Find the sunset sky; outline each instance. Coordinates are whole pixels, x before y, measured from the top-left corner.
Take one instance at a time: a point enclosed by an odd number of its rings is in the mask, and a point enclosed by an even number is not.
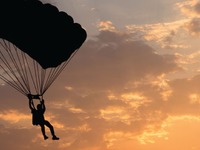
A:
[[[88,36],[85,42],[59,77],[44,95],[47,109],[45,115],[47,120],[49,120],[54,126],[56,134],[60,137],[60,141],[53,141],[49,138],[48,140],[44,141],[39,127],[32,125],[30,112],[27,98],[8,85],[1,82],[0,91],[1,95],[0,100],[0,146],[2,150],[77,150],[200,150],[200,109],[200,1],[196,0],[43,0],[44,3],[48,2],[56,6],[61,10],[66,12],[74,18],[74,21],[80,23],[87,32]],[[46,127],[47,133],[50,137],[50,132]]]

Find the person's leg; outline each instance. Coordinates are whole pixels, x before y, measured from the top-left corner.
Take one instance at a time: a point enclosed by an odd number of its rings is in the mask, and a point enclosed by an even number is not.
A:
[[[48,127],[49,127],[50,130],[52,135],[52,139],[54,140],[58,140],[60,138],[56,137],[53,126],[47,121],[45,120],[44,124]]]
[[[48,139],[48,138],[45,133],[45,129],[44,124],[40,124],[41,129],[43,136],[45,140]]]

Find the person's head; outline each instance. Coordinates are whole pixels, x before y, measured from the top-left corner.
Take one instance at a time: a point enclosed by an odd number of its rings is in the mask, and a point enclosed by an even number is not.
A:
[[[37,105],[37,110],[42,110],[42,105],[40,104]]]

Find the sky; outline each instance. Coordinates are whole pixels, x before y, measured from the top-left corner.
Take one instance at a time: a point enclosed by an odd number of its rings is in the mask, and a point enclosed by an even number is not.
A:
[[[45,115],[46,119],[50,121],[55,129],[56,135],[60,137],[60,141],[53,141],[50,139],[44,141],[39,127],[32,125],[30,112],[27,98],[7,84],[1,84],[0,89],[1,93],[0,102],[0,145],[2,149],[10,149],[31,150],[36,149],[41,150],[45,149],[52,150],[152,150],[200,150],[200,145],[199,141],[200,135],[200,43],[200,1],[196,0],[105,0],[98,1],[90,0],[43,0],[44,3],[50,3],[56,6],[61,10],[66,12],[74,18],[74,21],[80,23],[87,32],[88,36],[85,42],[61,74],[44,95],[47,109]],[[48,137],[50,133],[47,128]]]

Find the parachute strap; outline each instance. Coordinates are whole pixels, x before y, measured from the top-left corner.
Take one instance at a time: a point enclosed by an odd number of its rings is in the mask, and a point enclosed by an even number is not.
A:
[[[40,99],[40,95],[36,94],[35,95],[31,94],[28,94],[28,98],[31,99]]]
[[[34,100],[39,100],[41,104],[42,100],[44,100],[43,97],[43,95],[33,94],[27,94],[27,96],[29,100],[30,102],[31,100],[31,103],[35,109],[34,102]]]

